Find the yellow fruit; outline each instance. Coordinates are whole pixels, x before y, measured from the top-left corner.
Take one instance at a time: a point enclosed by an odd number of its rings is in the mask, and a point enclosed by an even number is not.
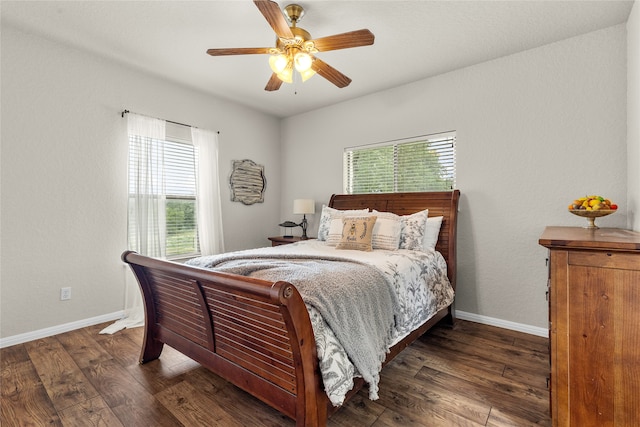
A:
[[[594,206],[601,203],[600,202],[598,199],[591,199],[588,203],[590,204],[588,205],[592,207]]]

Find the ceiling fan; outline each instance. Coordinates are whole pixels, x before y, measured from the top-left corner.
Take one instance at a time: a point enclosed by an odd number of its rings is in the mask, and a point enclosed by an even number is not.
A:
[[[214,56],[257,54],[270,54],[269,63],[273,73],[265,88],[266,91],[274,91],[279,89],[283,82],[292,83],[294,69],[299,72],[303,82],[317,73],[341,89],[351,84],[351,79],[314,55],[314,53],[370,45],[374,44],[374,35],[367,29],[357,30],[316,39],[312,39],[310,33],[296,25],[305,13],[302,6],[295,4],[288,5],[283,9],[291,25],[290,27],[277,3],[270,0],[253,0],[255,4],[277,35],[276,46],[271,48],[223,48],[206,50],[208,54]]]

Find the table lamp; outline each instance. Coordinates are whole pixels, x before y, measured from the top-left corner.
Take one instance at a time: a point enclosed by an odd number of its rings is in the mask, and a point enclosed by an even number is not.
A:
[[[308,223],[306,218],[306,214],[315,214],[315,203],[313,199],[295,199],[293,205],[293,214],[303,214],[303,220],[298,226],[302,227],[302,234],[301,238],[305,240],[309,238],[306,233]]]

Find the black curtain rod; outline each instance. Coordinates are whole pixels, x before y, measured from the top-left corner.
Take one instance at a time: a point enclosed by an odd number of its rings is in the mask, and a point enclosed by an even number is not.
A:
[[[177,122],[165,119],[166,122],[178,125],[189,127],[196,127],[190,125]],[[124,115],[130,113],[130,111],[126,109],[121,112],[121,117],[124,118]],[[216,131],[217,134],[220,134],[220,131]]]

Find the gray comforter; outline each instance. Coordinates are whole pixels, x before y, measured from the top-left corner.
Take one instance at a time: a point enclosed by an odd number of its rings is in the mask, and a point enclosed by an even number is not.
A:
[[[285,280],[295,285],[306,304],[318,310],[344,348],[354,365],[375,394],[377,394],[380,370],[393,337],[395,321],[400,309],[397,296],[393,286],[379,270],[372,266],[357,262],[341,259],[329,260],[306,256],[279,254],[264,256],[233,254],[199,258],[188,263],[195,266],[272,281]]]

